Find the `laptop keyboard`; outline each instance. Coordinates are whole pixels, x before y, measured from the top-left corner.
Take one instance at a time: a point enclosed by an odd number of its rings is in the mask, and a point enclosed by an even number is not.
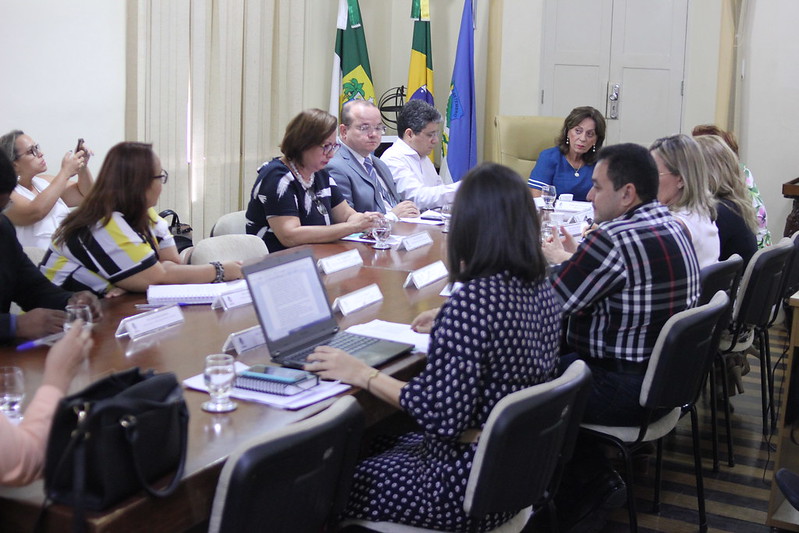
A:
[[[324,344],[350,353],[358,351],[370,346],[380,341],[380,339],[361,335],[357,335],[345,332],[339,332],[329,342]],[[307,357],[315,350],[315,346],[285,358],[284,362],[290,361],[296,363],[303,363],[307,361]]]

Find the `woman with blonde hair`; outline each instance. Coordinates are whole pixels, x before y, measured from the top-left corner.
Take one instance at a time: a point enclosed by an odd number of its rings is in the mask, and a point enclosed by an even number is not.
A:
[[[720,136],[704,135],[695,138],[701,149],[708,169],[708,183],[710,192],[717,200],[717,216],[716,223],[719,231],[720,249],[720,260],[724,260],[736,253],[742,257],[746,264],[757,249],[756,233],[758,229],[758,221],[736,155]]]
[[[708,189],[707,182],[707,167],[699,145],[692,137],[683,134],[657,139],[650,147],[650,151],[657,165],[659,176],[658,200],[669,208],[673,215],[682,222],[692,241],[701,268],[718,261],[720,250],[718,229],[715,223],[716,214],[715,203]]]

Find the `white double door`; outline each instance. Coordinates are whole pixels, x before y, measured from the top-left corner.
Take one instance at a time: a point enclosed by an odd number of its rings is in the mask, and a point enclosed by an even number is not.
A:
[[[687,19],[687,0],[545,0],[540,105],[540,115],[566,116],[573,107],[591,105],[604,113],[607,124],[606,143],[633,142],[647,146],[657,138],[678,133],[681,126],[683,98],[684,61]]]

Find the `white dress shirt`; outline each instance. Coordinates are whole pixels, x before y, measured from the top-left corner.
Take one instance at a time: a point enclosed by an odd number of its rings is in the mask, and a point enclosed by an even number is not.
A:
[[[401,139],[398,139],[379,157],[390,169],[396,185],[397,191],[404,199],[413,201],[419,209],[424,210],[452,203],[459,183],[445,184],[436,171],[434,166],[428,157],[421,157],[414,149]]]

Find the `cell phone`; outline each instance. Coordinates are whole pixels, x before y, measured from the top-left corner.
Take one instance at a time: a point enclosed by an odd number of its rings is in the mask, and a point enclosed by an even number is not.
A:
[[[76,146],[75,153],[77,153],[83,149],[84,140],[83,138],[79,138]]]
[[[248,377],[288,384],[293,384],[308,379],[309,373],[305,371],[296,369],[267,365],[253,365],[241,374],[242,377]]]

